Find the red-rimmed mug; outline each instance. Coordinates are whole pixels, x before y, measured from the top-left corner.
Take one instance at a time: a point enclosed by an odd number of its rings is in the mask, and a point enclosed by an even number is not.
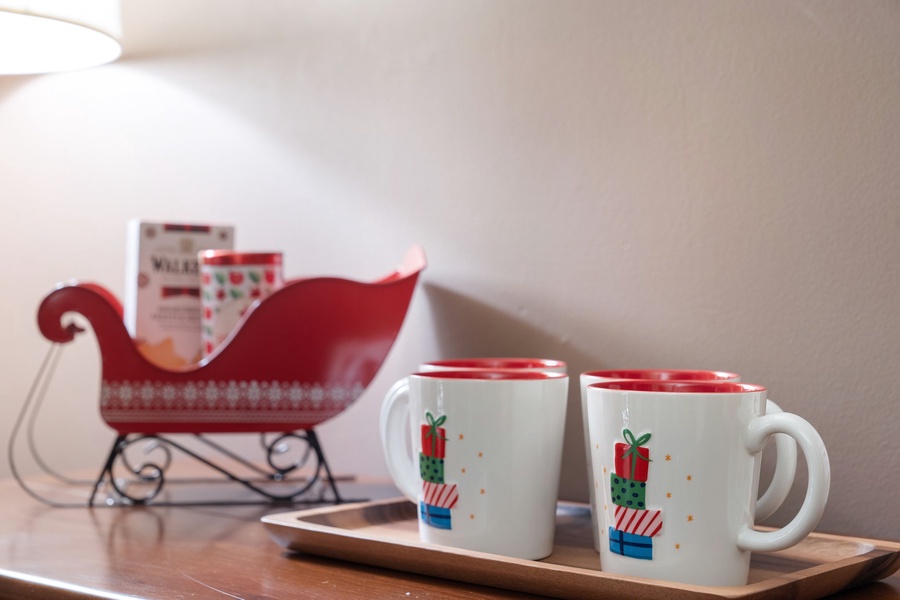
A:
[[[741,378],[739,374],[727,371],[686,369],[612,369],[587,371],[581,374],[580,379],[583,430],[586,453],[586,462],[589,482],[593,481],[592,453],[590,447],[587,413],[587,387],[593,384],[619,380],[677,381],[739,382]],[[756,518],[760,520],[772,515],[786,499],[792,486],[796,471],[797,457],[796,443],[791,437],[784,435],[777,435],[775,441],[778,458],[771,483],[764,494],[758,500],[756,506]],[[593,537],[595,550],[600,551],[601,541],[597,524],[597,516],[598,512],[595,487],[589,484],[589,495],[591,507]],[[769,398],[766,405],[766,414],[782,412],[781,408]]]
[[[381,438],[389,471],[399,490],[418,506],[420,539],[425,542],[531,560],[540,559],[552,554],[568,391],[568,375],[544,371],[483,369],[470,371],[432,371],[415,373],[406,378],[407,384],[385,397],[380,420]],[[412,455],[405,443],[412,433]]]
[[[741,586],[747,583],[751,552],[775,552],[797,544],[813,530],[823,513],[830,487],[830,467],[825,445],[813,426],[797,415],[782,412],[766,414],[766,387],[741,382],[691,381],[614,380],[587,386],[587,415],[593,470],[592,485],[596,488],[601,565],[604,572],[708,586]],[[802,448],[809,476],[805,498],[795,517],[786,525],[773,531],[754,530],[761,451],[773,434],[787,434]]]
[[[459,370],[511,370],[534,371],[553,372],[566,374],[567,366],[565,362],[553,359],[518,357],[479,357],[477,358],[462,358],[444,359],[422,363],[419,368],[419,372],[425,372]]]

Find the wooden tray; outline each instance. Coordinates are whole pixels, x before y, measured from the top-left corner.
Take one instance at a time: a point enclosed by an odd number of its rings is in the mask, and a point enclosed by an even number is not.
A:
[[[737,587],[705,587],[607,574],[599,571],[599,559],[592,544],[589,507],[583,504],[563,503],[558,504],[555,548],[551,556],[540,561],[530,561],[421,543],[418,537],[416,506],[404,498],[384,501],[345,505],[270,515],[261,519],[276,542],[292,550],[369,565],[558,598],[583,599],[625,598],[670,600],[704,598],[772,599],[777,598],[806,599],[820,598],[841,590],[885,578],[900,568],[900,544],[814,533],[800,544],[786,551],[752,555],[749,585]]]

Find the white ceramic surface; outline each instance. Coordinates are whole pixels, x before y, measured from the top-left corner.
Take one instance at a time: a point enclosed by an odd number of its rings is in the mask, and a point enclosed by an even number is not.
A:
[[[587,410],[587,388],[590,384],[619,380],[675,380],[740,382],[739,374],[724,371],[706,370],[662,369],[632,369],[630,370],[598,370],[581,373],[580,380],[582,418],[588,477],[588,482],[592,481],[593,475],[592,460],[589,440]],[[759,498],[756,508],[756,519],[761,520],[772,515],[781,505],[787,497],[795,477],[797,456],[796,444],[790,436],[780,435],[775,438],[777,454],[784,459],[778,461],[769,486],[764,494]],[[594,486],[589,486],[594,547],[599,553],[600,547],[600,539],[597,524],[597,509]],[[767,402],[767,413],[782,412],[782,409],[770,399]]]
[[[715,382],[615,381],[590,385],[587,389],[587,409],[593,468],[592,482],[597,495],[601,565],[605,572],[702,585],[746,585],[751,551],[774,551],[795,545],[814,529],[824,509],[830,485],[830,468],[825,446],[815,429],[800,417],[787,413],[765,414],[766,388],[750,384]],[[753,531],[761,450],[770,436],[780,432],[792,436],[802,448],[809,470],[808,490],[802,508],[789,524],[772,532]],[[619,538],[635,543],[628,551],[646,554],[641,559],[616,553]],[[631,451],[625,462],[616,474],[616,455]],[[654,536],[645,526],[660,527]],[[624,534],[641,534],[642,538],[630,538]],[[618,506],[630,501],[631,507]]]
[[[527,559],[541,559],[552,553],[569,378],[564,374],[507,370],[503,371],[457,371],[416,373],[408,377],[408,386],[398,385],[386,398],[382,409],[380,427],[388,468],[399,489],[419,507],[419,535],[424,542]],[[442,476],[436,483],[426,482],[422,463],[432,464],[422,453],[441,455]],[[441,508],[439,519],[425,519],[422,504]],[[413,442],[414,461],[406,447],[407,431]],[[442,448],[432,445],[443,437]]]

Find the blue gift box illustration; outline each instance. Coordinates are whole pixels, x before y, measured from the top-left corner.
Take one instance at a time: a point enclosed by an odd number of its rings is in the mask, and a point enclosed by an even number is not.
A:
[[[644,536],[628,533],[609,526],[610,551],[620,555],[638,559],[652,560],[652,537]]]
[[[433,527],[440,529],[451,529],[451,516],[450,509],[446,508],[442,508],[427,504],[424,502],[420,502],[420,515],[423,522]]]

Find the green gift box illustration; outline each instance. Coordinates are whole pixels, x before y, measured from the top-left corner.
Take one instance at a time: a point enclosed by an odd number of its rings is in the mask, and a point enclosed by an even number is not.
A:
[[[645,509],[646,483],[622,477],[612,471],[610,478],[610,483],[611,497],[614,504],[628,508],[641,509]]]
[[[427,456],[425,453],[419,452],[420,475],[423,480],[432,483],[444,483],[444,459],[430,456]]]

